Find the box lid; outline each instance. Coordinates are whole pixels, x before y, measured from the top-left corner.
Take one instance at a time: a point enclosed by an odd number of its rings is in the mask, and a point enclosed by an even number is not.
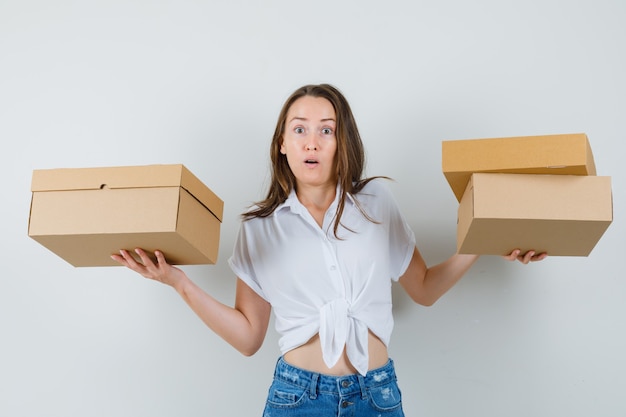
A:
[[[460,201],[472,173],[486,172],[491,173],[541,174],[560,175],[596,175],[596,168],[590,145],[586,134],[582,133],[568,134],[477,139],[452,140],[442,141],[442,170],[456,197]]]
[[[31,187],[32,192],[81,190],[135,188],[164,187],[181,187],[185,189],[210,211],[221,221],[223,216],[223,201],[182,164],[164,164],[158,165],[107,167],[77,168],[45,169],[33,171]]]

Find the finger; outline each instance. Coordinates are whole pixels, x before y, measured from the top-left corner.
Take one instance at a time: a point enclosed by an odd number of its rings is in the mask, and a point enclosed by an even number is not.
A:
[[[124,266],[128,266],[128,265],[125,259],[121,255],[117,254],[113,254],[109,257],[115,261],[119,263]]]
[[[135,251],[141,260],[142,264],[147,268],[150,268],[155,266],[153,261],[152,260],[144,250],[140,248],[136,248]]]
[[[527,252],[520,258],[522,258],[521,261],[523,264],[528,264],[531,260],[535,253],[535,251],[531,251],[533,250]]]
[[[520,250],[518,249],[514,249],[509,255],[505,255],[504,257],[506,260],[513,261],[514,261],[519,258],[518,257],[520,253]]]
[[[120,250],[120,254],[123,259],[129,268],[136,268],[140,266],[136,260],[128,251],[124,250]]]
[[[158,267],[159,266],[165,265],[168,263],[166,262],[164,254],[160,251],[157,250],[153,253],[155,253],[155,255]]]
[[[145,266],[136,261],[136,260],[128,251],[124,250],[120,250],[120,255],[112,255],[112,258],[119,262],[123,265],[136,272],[143,275],[144,275],[146,271]]]

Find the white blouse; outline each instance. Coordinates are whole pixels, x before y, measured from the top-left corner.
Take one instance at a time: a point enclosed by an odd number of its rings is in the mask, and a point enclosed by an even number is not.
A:
[[[347,199],[338,234],[339,239],[334,236],[333,229],[339,194],[338,190],[334,201],[327,211],[321,229],[294,193],[267,218],[254,218],[243,222],[229,264],[236,275],[258,294],[272,305],[276,329],[281,337],[278,345],[283,354],[302,345],[319,333],[324,361],[328,367],[335,366],[345,347],[349,360],[359,373],[365,375],[368,369],[368,328],[388,347],[393,327],[391,287],[392,280],[397,281],[409,265],[415,245],[414,233],[400,212],[392,195],[384,180],[376,179],[367,184],[359,193]],[[357,203],[376,223],[369,221],[359,210]]]

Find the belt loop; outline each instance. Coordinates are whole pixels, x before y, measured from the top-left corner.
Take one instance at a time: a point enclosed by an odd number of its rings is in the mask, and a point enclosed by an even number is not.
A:
[[[309,395],[311,399],[316,399],[317,395],[317,384],[319,376],[319,374],[317,373],[313,373],[312,376],[311,383],[309,389]]]
[[[361,392],[362,399],[366,399],[367,398],[367,394],[365,380],[363,376],[359,373],[358,375],[357,373],[357,377]]]

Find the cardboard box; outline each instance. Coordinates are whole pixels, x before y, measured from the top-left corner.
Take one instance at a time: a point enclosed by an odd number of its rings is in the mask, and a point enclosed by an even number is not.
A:
[[[580,176],[505,174],[476,173],[472,176],[458,208],[457,247],[458,253],[504,255],[519,247],[523,252],[533,249],[539,252],[546,252],[551,256],[588,256],[612,221],[613,216],[611,184],[611,177],[591,176]]]
[[[590,145],[586,133],[553,135],[463,140],[442,141],[442,166],[443,172],[458,201],[460,201],[469,181],[471,174],[479,172],[491,172],[529,174],[568,175],[596,175],[596,169]]]
[[[167,261],[172,264],[213,264],[217,260],[221,222],[223,211],[223,202],[182,164],[96,168],[83,168],[34,170],[32,180],[32,198],[28,232],[29,236],[76,267],[95,266],[120,266],[109,257],[121,249],[133,250],[138,246],[150,252],[158,249],[164,252]]]

